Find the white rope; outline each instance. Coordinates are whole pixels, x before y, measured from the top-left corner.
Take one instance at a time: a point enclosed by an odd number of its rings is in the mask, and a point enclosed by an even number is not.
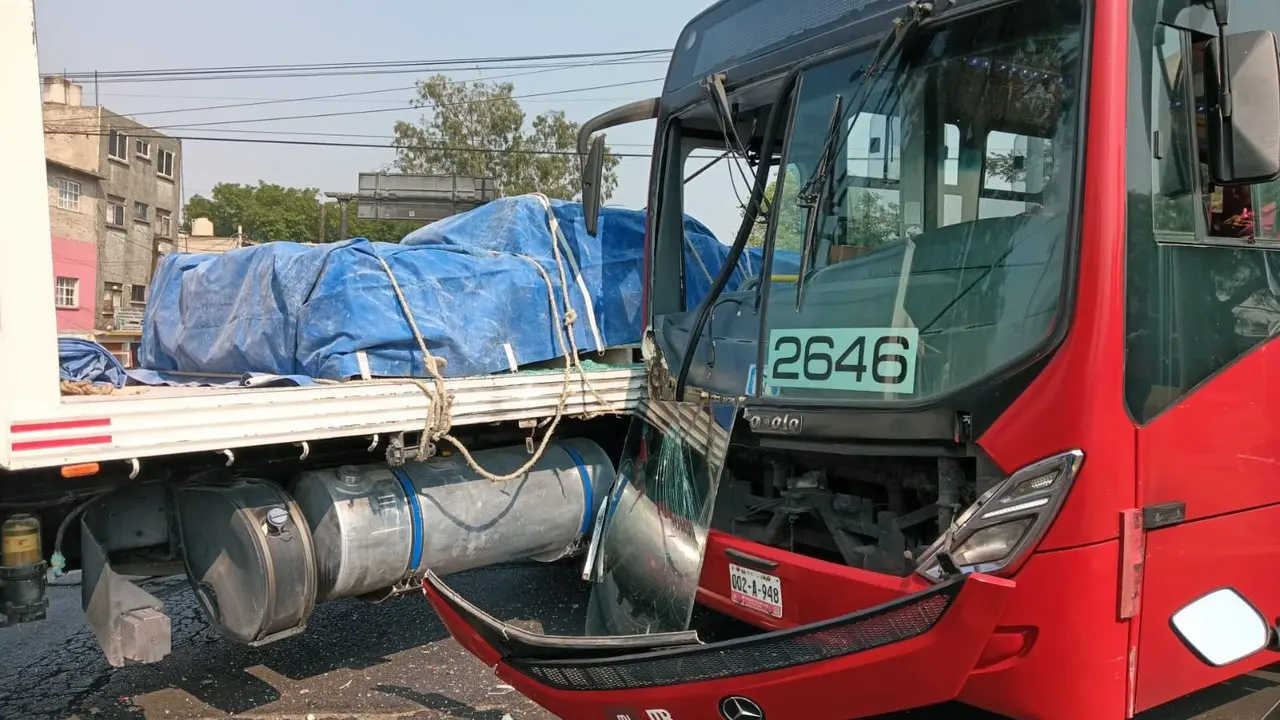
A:
[[[594,303],[585,282],[584,276],[575,260],[552,209],[549,198],[539,192],[532,195],[539,200],[547,213],[549,225],[552,235],[552,243],[556,258],[557,265],[561,267],[561,276],[564,280],[563,269],[560,258],[560,248],[563,244],[565,254],[576,278],[576,283],[583,298],[589,326],[596,344],[597,351],[602,354],[606,348],[597,324],[594,312]],[[567,293],[566,294],[566,310],[569,309]]]
[[[561,392],[550,424],[530,459],[518,469],[505,475],[497,475],[480,466],[463,443],[451,434],[453,394],[448,391],[438,364],[443,360],[431,354],[417,325],[411,308],[390,265],[375,250],[374,254],[384,269],[424,359],[425,366],[432,377],[431,386],[419,378],[405,378],[424,392],[430,404],[418,448],[418,457],[429,458],[433,443],[443,439],[455,447],[473,471],[494,482],[502,482],[522,477],[540,460],[566,410],[574,370],[577,369],[584,383],[604,410],[584,413],[589,418],[605,413],[614,414],[619,413],[593,386],[581,362],[573,330],[577,316],[570,303],[568,282],[560,249],[555,237],[559,230],[548,200],[544,195],[536,194],[547,211],[549,225],[553,234],[553,254],[560,278],[566,312],[562,322],[556,299],[552,278],[536,260],[524,255],[516,255],[533,265],[546,284],[553,324],[564,333],[557,333],[557,341],[566,361]],[[404,382],[400,380],[386,380],[387,384]]]
[[[570,365],[578,370],[583,382],[601,406],[607,408],[604,412],[617,414],[616,410],[600,394],[591,382],[588,372],[582,365],[573,330],[573,324],[576,320],[576,313],[571,307],[565,268],[558,244],[553,241],[552,246],[554,259],[560,278],[566,312],[565,328],[571,351],[566,353],[567,366],[566,373]],[[520,257],[531,263],[543,278],[548,286],[553,315],[556,326],[560,324],[552,290],[553,284],[551,279],[539,263],[531,257],[520,255]],[[559,225],[552,211],[549,199],[541,193],[532,194],[541,201],[547,213],[549,225],[555,235],[560,235]],[[580,284],[590,316],[591,306],[590,298],[586,293],[585,285]],[[565,352],[564,341],[558,337],[562,352]],[[593,417],[600,413],[588,413],[586,417]],[[599,340],[599,347],[603,350],[603,340]]]

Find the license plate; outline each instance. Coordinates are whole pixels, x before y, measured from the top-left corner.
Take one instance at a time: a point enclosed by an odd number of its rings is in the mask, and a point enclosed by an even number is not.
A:
[[[776,576],[763,573],[729,563],[730,598],[733,603],[776,618],[782,618],[782,596],[780,579]]]

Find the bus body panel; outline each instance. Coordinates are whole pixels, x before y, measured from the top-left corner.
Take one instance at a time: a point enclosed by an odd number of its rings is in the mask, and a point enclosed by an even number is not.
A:
[[[816,622],[874,606],[928,588],[929,583],[917,575],[901,578],[842,565],[760,544],[723,532],[712,530],[709,535],[697,598],[701,604],[759,627],[775,630]],[[729,578],[730,551],[777,564],[769,572],[779,578],[782,586],[782,617],[778,618],[734,604],[730,599]]]
[[[1092,46],[1086,150],[1076,291],[1067,338],[1043,372],[978,441],[1006,472],[1044,457],[1073,448],[1085,452],[1084,467],[1056,521],[1040,545],[1041,550],[1076,547],[1119,537],[1119,512],[1134,507],[1134,427],[1123,407],[1124,336],[1122,323],[1116,321],[1124,312],[1125,232],[1125,139],[1127,75],[1114,70],[1126,66],[1128,51],[1128,4],[1101,2],[1093,6]]]
[[[1185,502],[1186,523],[1202,519],[1280,503],[1280,424],[1276,420],[1276,409],[1280,407],[1280,347],[1268,342],[1243,356],[1238,361],[1204,383],[1138,432],[1139,484],[1143,506]]]
[[[1014,718],[1037,718],[1042,720],[1125,717],[1129,623],[1117,618],[1119,541],[1109,541],[1080,548],[1040,553],[1032,557],[1017,575],[1017,587],[958,698],[963,702]],[[918,580],[897,578],[817,560],[714,531],[710,535],[698,601],[715,610],[768,629],[782,629],[820,621],[919,591]],[[782,580],[783,617],[777,619],[732,603],[728,597],[726,548],[778,564],[772,572]]]
[[[1280,430],[1274,410],[1280,406],[1280,373],[1273,369],[1280,349],[1266,343],[1209,380],[1138,432],[1139,486],[1145,507],[1184,502],[1186,519],[1170,526],[1152,529],[1147,533],[1137,680],[1137,704],[1142,710],[1275,661],[1274,653],[1265,653],[1224,668],[1214,668],[1198,660],[1174,634],[1169,623],[1173,613],[1195,598],[1222,587],[1234,587],[1272,622],[1280,615],[1280,583],[1270,574],[1280,561]]]
[[[1195,657],[1174,634],[1169,623],[1171,615],[1192,600],[1220,587],[1233,587],[1257,607],[1273,624],[1280,613],[1280,584],[1272,573],[1280,555],[1280,504],[1166,528],[1148,534],[1137,671],[1137,707],[1141,711],[1276,662],[1277,654],[1268,650],[1223,668],[1214,668]]]
[[[954,698],[983,650],[1015,586],[1014,582],[975,574],[966,579],[948,608],[928,631],[910,638],[864,650],[766,672],[739,671],[743,674],[702,681],[607,690],[552,687],[519,669],[523,660],[506,656],[476,630],[478,608],[450,601],[429,580],[423,584],[425,593],[452,636],[466,649],[496,670],[497,675],[529,698],[564,720],[712,718],[726,698],[741,697],[758,706],[766,717],[782,720],[843,720],[940,703]],[[648,658],[682,651],[661,651],[580,661],[579,666],[611,669],[607,672],[590,672],[590,677],[613,679],[646,675],[626,668],[628,663],[646,663]],[[826,645],[839,639],[819,632],[796,639],[796,643]],[[683,651],[713,656],[735,643],[728,641]],[[674,661],[665,656],[662,661],[678,670],[683,662],[696,669],[700,662],[694,657]],[[525,659],[531,665],[556,663]],[[761,656],[774,651],[763,649]]]
[[[1113,541],[1080,548],[1036,554],[1017,574],[1017,591],[1010,599],[991,642],[959,696],[959,701],[1010,717],[1043,720],[1116,719],[1125,717],[1127,657],[1129,622],[1117,619],[1119,542]]]

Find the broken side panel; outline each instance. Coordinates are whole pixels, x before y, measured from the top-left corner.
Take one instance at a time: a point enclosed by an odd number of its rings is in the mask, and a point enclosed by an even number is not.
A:
[[[603,518],[592,540],[586,575],[594,582],[585,630],[587,636],[637,635],[688,630],[696,595],[716,496],[734,422],[739,410],[737,403],[649,401],[642,402],[633,418],[614,487],[605,502]]]
[[[424,579],[424,592],[455,639],[521,693],[560,718],[710,718],[714,717],[795,718],[822,720],[869,716],[944,702],[957,696],[989,641],[1015,587],[1014,582],[973,572],[856,612],[789,629],[704,645],[690,632],[622,637],[575,637],[535,635],[495,620],[448,588],[429,570]],[[753,708],[754,715],[724,712],[729,697],[746,701],[736,706]]]

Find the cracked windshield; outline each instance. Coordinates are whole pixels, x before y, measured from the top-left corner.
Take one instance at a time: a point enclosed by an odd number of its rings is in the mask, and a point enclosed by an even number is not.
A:
[[[617,481],[606,507],[592,574],[595,582],[588,605],[586,635],[634,635],[688,630],[697,592],[710,524],[733,423],[738,411],[737,405],[650,401],[633,419],[619,467]]]
[[[854,54],[804,72],[784,173],[770,193],[777,193],[772,230],[775,249],[803,252],[802,273],[770,276],[765,335],[765,393],[789,398],[910,402],[946,394],[992,373],[1033,350],[1052,335],[1063,307],[1075,167],[1082,31],[1079,3],[1067,1],[1014,7],[952,22],[935,34],[919,36],[878,76],[859,109],[860,82],[872,53]]]

